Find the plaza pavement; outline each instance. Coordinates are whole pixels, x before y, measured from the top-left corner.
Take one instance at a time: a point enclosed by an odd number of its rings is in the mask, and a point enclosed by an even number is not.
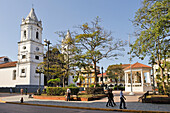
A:
[[[1,102],[12,103],[20,103],[21,96],[22,97],[24,98],[24,103],[32,105],[32,104],[36,105],[51,106],[56,107],[54,106],[63,107],[76,107],[80,109],[82,108],[86,108],[92,109],[94,108],[99,110],[101,109],[105,110],[109,110],[112,109],[116,111],[120,111],[119,108],[119,93],[121,92],[117,91],[114,91],[114,99],[117,105],[118,106],[112,107],[106,107],[107,97],[104,98],[99,100],[89,101],[72,101],[54,100],[44,100],[40,99],[28,98],[28,95],[11,95],[9,93],[7,97],[1,96],[0,97]],[[126,102],[127,110],[123,110],[127,112],[128,111],[130,112],[132,109],[132,112],[135,112],[135,110],[139,112],[143,112],[147,111],[151,112],[155,111],[160,112],[168,112],[170,113],[170,104],[161,104],[157,103],[157,104],[148,103],[144,103],[138,102],[138,97],[144,94],[142,93],[138,93],[136,92],[134,96],[130,96],[127,94],[129,94],[128,92],[124,92],[124,94],[126,98]]]

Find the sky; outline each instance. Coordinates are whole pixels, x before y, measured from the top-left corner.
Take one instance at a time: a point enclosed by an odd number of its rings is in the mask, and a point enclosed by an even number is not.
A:
[[[135,30],[134,26],[130,20],[134,20],[135,13],[142,5],[142,0],[0,0],[0,56],[7,56],[14,61],[17,61],[18,45],[19,40],[20,42],[20,26],[22,18],[26,18],[30,11],[32,7],[33,7],[37,16],[39,20],[41,19],[43,26],[43,33],[42,38],[50,40],[53,46],[57,43],[57,40],[61,40],[55,32],[58,31],[66,31],[68,30],[73,31],[75,30],[74,26],[82,25],[87,22],[91,22],[95,17],[99,16],[101,19],[101,23],[102,27],[107,30],[112,32],[112,36],[117,39],[128,40],[129,34],[133,34]],[[129,50],[128,44],[125,48],[126,51],[122,52],[125,55],[122,57],[118,57],[118,60],[112,59],[104,59],[99,62],[98,66],[103,67],[105,71],[109,65],[118,64],[122,63],[123,64],[129,64],[129,56],[127,53]],[[132,64],[137,62],[148,65],[148,58],[141,60],[137,58],[132,59]],[[133,43],[137,37],[130,36],[130,42]]]

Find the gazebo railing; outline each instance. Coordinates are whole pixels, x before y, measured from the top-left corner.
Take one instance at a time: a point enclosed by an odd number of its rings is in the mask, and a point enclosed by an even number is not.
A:
[[[133,83],[133,85],[132,83],[133,87],[141,87],[143,85],[140,83]],[[126,83],[125,86],[130,87],[131,87],[131,83]]]

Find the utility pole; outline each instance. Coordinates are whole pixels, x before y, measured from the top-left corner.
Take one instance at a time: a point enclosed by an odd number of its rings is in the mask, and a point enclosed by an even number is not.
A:
[[[130,54],[130,69],[131,81],[131,93],[130,91],[129,95],[134,95],[133,90],[132,75],[132,71],[131,64],[131,52]],[[130,48],[130,35],[129,37],[129,50]]]
[[[104,84],[103,83],[103,67],[101,67],[102,73],[102,88]]]

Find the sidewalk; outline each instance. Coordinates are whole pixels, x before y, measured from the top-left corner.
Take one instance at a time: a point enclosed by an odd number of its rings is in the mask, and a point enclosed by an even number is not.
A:
[[[115,92],[115,101],[117,105],[118,106],[112,107],[106,107],[107,97],[100,100],[90,101],[72,101],[54,100],[44,100],[40,99],[28,98],[28,95],[17,95],[6,97],[1,97],[0,100],[2,101],[11,102],[20,103],[20,100],[22,96],[24,99],[24,103],[33,104],[47,105],[55,105],[59,107],[64,106],[64,107],[68,106],[73,107],[86,107],[90,109],[91,108],[105,109],[107,110],[112,109],[119,110],[119,96],[118,92]],[[157,104],[145,103],[137,102],[138,97],[142,94],[137,94],[134,96],[129,96],[127,95],[129,94],[125,93],[126,98],[127,98],[126,102],[127,110],[131,110],[154,111],[164,111],[169,112],[170,110],[170,105],[168,104]],[[125,111],[127,112],[126,109]]]

